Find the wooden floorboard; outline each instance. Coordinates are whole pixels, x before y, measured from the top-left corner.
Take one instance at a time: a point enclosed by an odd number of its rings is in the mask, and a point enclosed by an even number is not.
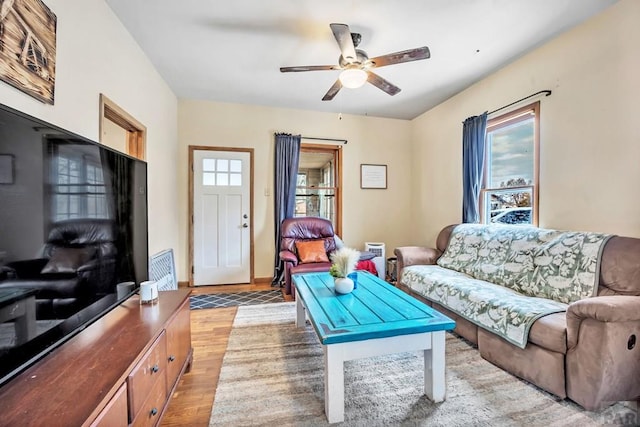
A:
[[[194,351],[192,370],[184,375],[174,393],[160,425],[166,427],[175,426],[204,427],[208,426],[211,411],[223,358],[226,350],[232,324],[238,307],[202,309],[191,311],[191,324],[192,344]],[[237,292],[274,289],[267,283],[240,285],[208,286],[193,288],[193,294],[204,294]],[[290,295],[285,295],[285,300],[292,301]]]

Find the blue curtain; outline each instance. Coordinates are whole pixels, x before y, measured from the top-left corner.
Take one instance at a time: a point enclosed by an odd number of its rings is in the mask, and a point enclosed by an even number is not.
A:
[[[484,159],[485,155],[485,139],[487,120],[487,114],[486,112],[481,115],[468,118],[463,122],[463,206],[462,219],[463,223],[478,223],[480,218],[479,211],[479,197],[482,184]]]
[[[279,134],[275,134],[275,176],[274,187],[275,209],[274,213],[275,247],[274,273],[272,285],[278,285],[281,283],[284,271],[284,264],[280,261],[279,254],[280,246],[281,224],[283,220],[294,216],[296,186],[301,140],[301,135]]]

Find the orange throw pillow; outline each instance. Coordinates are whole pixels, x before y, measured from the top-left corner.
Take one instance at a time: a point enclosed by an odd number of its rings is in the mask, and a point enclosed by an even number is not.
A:
[[[326,252],[323,240],[313,240],[311,241],[301,241],[295,243],[299,258],[301,263],[306,263],[329,262]]]

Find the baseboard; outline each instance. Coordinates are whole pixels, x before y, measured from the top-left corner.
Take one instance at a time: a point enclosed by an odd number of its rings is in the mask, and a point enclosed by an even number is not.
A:
[[[271,277],[260,277],[258,278],[254,278],[253,284],[271,283],[272,279]],[[187,281],[179,281],[178,283],[178,287],[180,288],[185,287],[189,287],[189,282]]]

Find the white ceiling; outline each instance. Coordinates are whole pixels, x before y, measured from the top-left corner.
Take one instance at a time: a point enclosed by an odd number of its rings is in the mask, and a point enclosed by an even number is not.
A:
[[[271,0],[154,0],[106,0],[116,14],[178,97],[184,98],[407,119],[412,119],[557,35],[603,10],[618,0]],[[372,57],[427,45],[431,52],[431,59],[387,66],[376,70],[378,74],[401,88],[401,92],[393,97],[368,84],[358,89],[342,89],[332,101],[320,101],[337,78],[339,71],[280,73],[279,68],[284,66],[337,64],[340,51],[328,24],[335,22],[349,24],[351,31],[363,34],[360,47]]]

